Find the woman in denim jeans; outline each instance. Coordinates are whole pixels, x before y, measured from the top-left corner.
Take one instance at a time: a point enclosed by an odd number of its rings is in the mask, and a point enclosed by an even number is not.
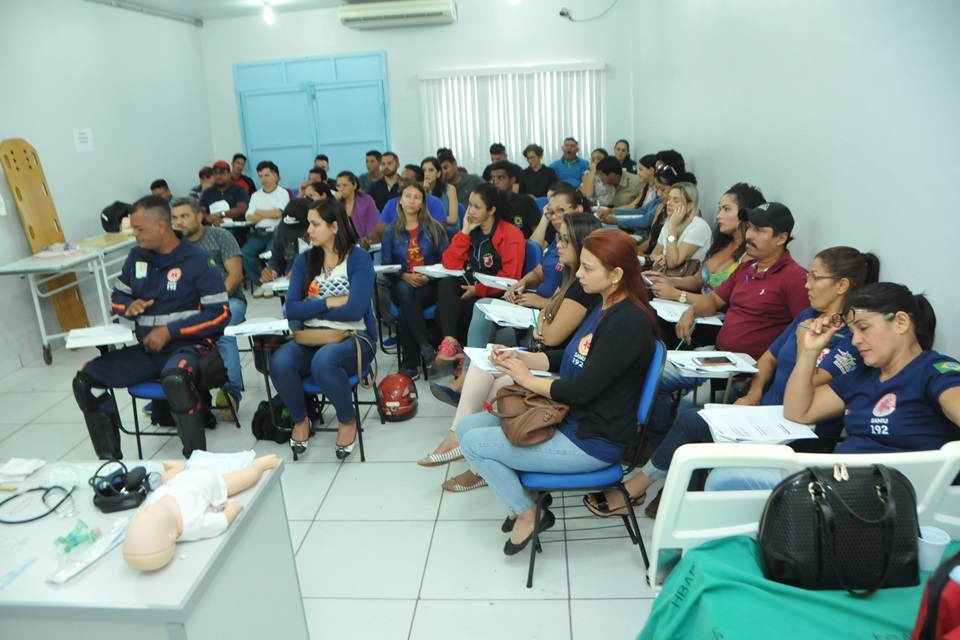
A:
[[[308,233],[312,248],[294,261],[285,309],[288,319],[303,321],[305,329],[324,328],[357,331],[360,339],[363,368],[368,367],[375,354],[376,323],[371,304],[375,274],[369,253],[356,245],[357,234],[342,204],[332,199],[324,199],[312,205],[308,213]],[[270,362],[270,376],[294,423],[289,444],[295,455],[305,453],[310,435],[310,423],[304,400],[303,378],[309,376],[322,387],[324,393],[336,410],[339,427],[336,443],[336,457],[343,460],[352,452],[357,434],[357,424],[351,393],[350,377],[358,374],[356,340],[349,338],[341,342],[317,347],[288,342],[274,352]]]

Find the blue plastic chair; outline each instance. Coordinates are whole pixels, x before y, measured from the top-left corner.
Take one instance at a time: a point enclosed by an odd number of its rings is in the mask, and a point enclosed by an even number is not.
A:
[[[630,504],[630,496],[623,483],[624,475],[634,469],[641,450],[639,445],[630,464],[625,470],[619,462],[594,472],[573,474],[525,472],[519,474],[522,485],[528,490],[540,492],[536,502],[535,523],[530,546],[531,552],[527,583],[528,588],[532,587],[536,555],[540,550],[540,521],[545,499],[552,493],[569,492],[590,492],[611,489],[618,491],[623,497],[625,504]],[[641,388],[637,419],[641,429],[645,427],[649,419],[658,390],[666,359],[666,347],[661,341],[656,341],[654,354]],[[620,516],[633,543],[639,546],[645,567],[649,569],[649,561],[633,508],[627,510],[627,515]],[[559,507],[565,517],[566,505]]]
[[[542,262],[543,256],[543,249],[539,244],[530,240],[526,240],[525,257],[523,269],[523,273],[524,275],[530,272],[538,266]]]
[[[398,367],[402,362],[401,346],[402,342],[399,335],[402,330],[401,316],[399,308],[395,304],[391,304],[390,309],[390,314],[398,320],[397,326],[398,336],[398,342],[396,351]],[[437,305],[431,305],[423,310],[425,320],[434,320],[437,309]],[[420,359],[424,374],[424,381],[429,381],[429,373],[426,364],[421,354]]]
[[[540,211],[542,212],[544,208],[547,204],[549,199],[546,197],[536,197],[535,200],[537,204]]]
[[[139,421],[139,412],[137,408],[137,400],[140,399],[149,401],[166,400],[161,383],[157,381],[148,381],[130,386],[127,390],[131,396],[135,428],[132,433],[121,425],[121,430],[129,435],[134,435],[136,439],[139,459],[143,460],[141,436],[179,436],[176,429],[166,429],[159,431],[141,431]],[[234,421],[237,428],[241,428],[238,416],[234,411]],[[228,393],[223,389],[224,394]]]
[[[363,440],[363,433],[360,404],[380,404],[376,401],[360,403],[358,391],[359,379],[357,375],[349,376],[349,382],[351,386],[355,413],[357,424],[357,439],[361,458],[361,462],[365,462],[365,454]],[[303,389],[305,394],[320,396],[320,421],[323,425],[322,413],[326,402],[326,398],[322,386],[315,381],[311,375],[303,379]],[[313,431],[336,432],[337,428],[323,428],[319,429],[312,429],[311,436]],[[370,376],[372,372],[369,366],[364,369],[363,377]],[[377,387],[374,383],[374,393],[377,394]],[[385,424],[382,415],[380,423]]]

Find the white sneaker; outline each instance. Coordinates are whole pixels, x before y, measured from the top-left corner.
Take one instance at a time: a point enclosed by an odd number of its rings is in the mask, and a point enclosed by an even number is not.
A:
[[[262,297],[265,298],[270,298],[274,297],[275,293],[273,289],[271,288],[265,287],[261,287],[262,293]]]
[[[265,289],[261,286],[262,287],[258,287],[253,291],[252,296],[255,298],[263,298],[265,294]]]

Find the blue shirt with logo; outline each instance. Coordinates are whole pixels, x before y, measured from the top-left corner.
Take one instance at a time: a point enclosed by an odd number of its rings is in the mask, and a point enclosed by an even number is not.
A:
[[[562,266],[559,262],[558,248],[556,242],[552,242],[544,253],[543,258],[540,264],[543,275],[543,280],[536,290],[536,294],[544,298],[550,298],[558,288],[562,279]]]
[[[601,304],[596,304],[592,310],[586,317],[567,345],[559,371],[561,378],[574,378],[579,374],[589,353],[591,339],[604,312]],[[603,438],[593,438],[583,439],[578,436],[577,408],[572,406],[557,430],[585,453],[597,459],[612,463],[619,460],[626,447]]]
[[[946,442],[960,439],[960,427],[944,415],[939,402],[940,395],[949,388],[960,387],[960,363],[955,359],[932,350],[923,352],[889,380],[880,381],[880,370],[872,367],[860,367],[832,381],[829,386],[847,405],[843,421],[849,436],[836,448],[836,453],[880,453],[939,449]]]

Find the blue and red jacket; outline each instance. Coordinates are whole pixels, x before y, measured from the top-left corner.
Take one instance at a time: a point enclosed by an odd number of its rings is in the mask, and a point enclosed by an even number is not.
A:
[[[230,319],[228,299],[222,276],[209,253],[191,242],[181,240],[178,246],[167,255],[136,247],[132,249],[114,285],[111,308],[122,317],[131,303],[138,299],[155,301],[136,320],[136,336],[140,342],[155,327],[166,326],[170,334],[172,343],[188,341],[193,342],[205,338],[215,339],[221,336]]]
[[[481,273],[519,280],[522,275],[525,255],[526,241],[521,231],[514,225],[503,220],[497,220],[491,238],[485,239],[479,227],[473,230],[469,236],[460,231],[451,239],[449,247],[444,251],[442,258],[442,267],[456,271],[462,269],[469,273]],[[503,296],[504,291],[487,287],[479,282],[475,284],[477,296],[482,298]]]

